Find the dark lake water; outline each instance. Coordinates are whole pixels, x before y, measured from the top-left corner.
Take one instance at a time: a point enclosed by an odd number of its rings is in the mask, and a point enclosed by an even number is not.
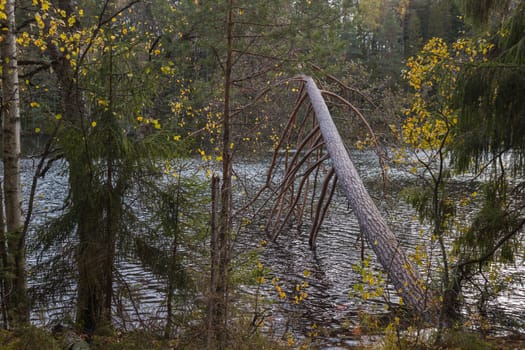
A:
[[[360,283],[361,276],[353,267],[361,262],[361,245],[357,221],[349,209],[342,194],[337,192],[317,240],[317,251],[310,251],[308,244],[308,220],[300,230],[292,228],[283,232],[275,242],[270,242],[261,250],[260,261],[268,270],[264,283],[259,289],[252,285],[240,286],[248,296],[260,292],[265,302],[260,310],[265,316],[265,328],[280,337],[288,331],[300,338],[311,332],[313,326],[326,331],[319,334],[320,342],[327,348],[347,347],[356,343],[355,329],[363,314],[376,314],[385,313],[385,299],[376,297],[366,301],[351,295],[356,285]],[[418,222],[415,212],[392,190],[385,197],[377,184],[381,176],[375,155],[369,152],[357,152],[351,155],[358,170],[373,194],[381,211],[405,250],[411,252],[419,245],[428,243],[427,228]],[[136,260],[122,257],[117,261],[117,270],[120,277],[116,283],[118,288],[131,288],[136,291],[134,303],[124,300],[123,305],[129,320],[118,320],[119,325],[126,328],[147,324],[163,323],[161,317],[164,313],[164,284]],[[525,331],[525,292],[521,280],[525,273],[525,264],[521,261],[514,266],[499,267],[497,273],[509,277],[510,287],[491,301],[489,314],[505,320],[501,327],[508,330]],[[66,195],[67,174],[58,168],[39,181],[32,224],[34,228],[57,213]],[[253,221],[246,230],[239,231],[236,241],[236,251],[240,254],[257,248],[261,240],[268,238],[261,228],[264,224],[264,218],[250,216],[247,210],[246,217]],[[248,184],[248,192],[255,191],[264,177],[268,161],[245,160],[237,164],[235,169],[239,181]],[[34,309],[33,321],[47,325],[71,310],[74,298],[74,289],[53,304]],[[35,164],[32,160],[23,160],[23,183],[29,185]],[[307,297],[295,304],[292,296],[299,294],[295,287],[307,281],[309,286],[298,288],[307,293]],[[279,277],[279,286],[287,295],[286,300],[281,300],[275,286],[270,282],[273,277]],[[385,285],[388,302],[395,305],[399,300],[391,287]],[[371,270],[379,271],[372,250],[366,249],[365,254],[370,256]],[[394,182],[406,176],[401,173],[391,170],[389,175]],[[470,304],[475,305],[477,295],[474,290],[468,295]],[[39,281],[37,277],[31,277],[30,284],[38,289]],[[246,197],[240,187],[236,194],[240,202]],[[29,268],[34,265],[36,258],[33,253],[28,259]],[[25,185],[24,192],[27,198],[29,188]],[[474,308],[464,312],[475,312]]]
[[[306,224],[300,231],[293,228],[281,234],[276,243],[270,242],[263,251],[263,261],[271,270],[270,276],[278,276],[287,294],[294,295],[294,286],[308,280],[307,298],[297,304],[287,299],[274,304],[271,314],[290,331],[305,334],[310,332],[313,324],[327,331],[322,340],[334,348],[351,346],[360,343],[355,331],[363,316],[369,314],[386,314],[385,307],[387,303],[395,306],[400,301],[391,285],[385,284],[386,298],[372,297],[366,301],[356,296],[355,286],[361,283],[361,274],[353,268],[361,262],[361,239],[357,220],[348,207],[343,193],[337,191],[317,240],[316,252],[309,250],[308,235],[310,227]],[[386,220],[404,250],[410,255],[418,246],[439,255],[437,243],[430,247],[429,228],[419,222],[416,212],[399,196],[399,185],[411,182],[407,173],[391,168],[387,176],[392,183],[384,194],[382,184],[381,172],[376,156],[371,152],[355,152],[351,156],[356,167]],[[508,289],[491,300],[488,315],[496,329],[502,331],[525,332],[525,289],[523,283],[525,275],[525,265],[521,256],[515,266],[495,266],[493,272],[507,277],[509,282]],[[465,293],[468,307],[463,311],[468,314],[477,313],[478,292],[468,289]],[[377,272],[383,270],[375,260],[374,254],[371,249],[365,248],[365,256],[370,256],[370,270]],[[265,237],[256,230],[244,233],[244,244],[255,241],[253,237]],[[274,286],[270,285],[265,291],[275,299],[279,300]],[[312,273],[307,277],[303,276],[305,270]],[[469,178],[465,176],[459,182]],[[261,164],[254,164],[256,169]]]

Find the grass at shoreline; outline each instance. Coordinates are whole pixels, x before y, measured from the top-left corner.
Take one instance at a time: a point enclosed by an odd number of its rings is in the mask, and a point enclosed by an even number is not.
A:
[[[0,330],[0,350],[60,350],[64,349],[93,350],[174,350],[179,349],[200,350],[205,348],[205,340],[202,336],[191,339],[164,339],[152,332],[143,331],[139,330],[125,333],[117,332],[113,335],[95,336],[91,339],[89,345],[83,341],[82,335],[76,334],[71,331],[53,334],[41,328],[31,327],[12,331]],[[466,333],[459,331],[454,331],[444,338],[444,342],[439,346],[431,344],[420,343],[416,345],[409,342],[398,343],[392,340],[385,339],[375,344],[357,346],[349,349],[368,350],[412,350],[452,349],[465,350],[483,350],[487,349],[502,350],[512,350],[525,349],[525,334],[519,334],[502,337],[493,337],[481,338],[477,333]],[[280,340],[271,339],[263,334],[248,335],[239,333],[233,335],[232,342],[230,349],[235,350],[253,350],[318,349],[319,347],[310,343],[288,344]],[[75,337],[75,348],[71,344],[71,337]]]

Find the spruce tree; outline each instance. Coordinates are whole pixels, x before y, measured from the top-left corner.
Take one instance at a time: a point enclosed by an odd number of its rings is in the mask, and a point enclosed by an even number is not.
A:
[[[525,1],[520,1],[506,8],[495,6],[500,2],[486,1],[465,1],[466,11],[476,23],[487,25],[491,24],[490,39],[494,44],[489,59],[484,62],[468,65],[458,80],[460,85],[456,93],[460,115],[457,132],[462,135],[462,141],[458,143],[456,150],[457,166],[463,169],[501,152],[509,152],[516,161],[516,170],[524,171],[522,159],[525,149],[525,101],[523,97],[525,90]],[[496,25],[493,21],[502,20]]]

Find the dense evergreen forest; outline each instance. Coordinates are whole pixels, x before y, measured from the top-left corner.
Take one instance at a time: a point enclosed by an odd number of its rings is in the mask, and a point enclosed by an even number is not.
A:
[[[0,349],[318,349],[329,348],[390,349],[489,349],[525,347],[525,294],[521,291],[525,280],[525,181],[525,0],[184,0],[0,0],[1,56],[2,169],[0,199]],[[348,273],[357,276],[343,302],[329,306],[342,313],[350,305],[364,305],[333,323],[309,308],[319,276],[330,273],[301,266],[293,280],[272,263],[272,253],[287,256],[307,237],[301,259],[322,260],[322,237],[337,235],[323,226],[337,206],[347,207],[356,227],[355,244],[342,248],[358,256]],[[365,168],[376,176],[362,180],[350,160],[365,155],[375,160]],[[406,205],[412,223],[395,226],[388,211]],[[140,290],[155,284],[155,309],[145,312],[147,297]],[[515,314],[497,306],[505,298],[513,301]],[[349,204],[336,202],[345,195]],[[262,174],[247,176],[257,168]],[[130,271],[141,270],[138,279]]]

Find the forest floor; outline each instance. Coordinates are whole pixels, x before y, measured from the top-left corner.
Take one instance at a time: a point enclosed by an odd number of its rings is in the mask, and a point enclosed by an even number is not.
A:
[[[0,330],[0,350],[60,350],[64,349],[87,350],[174,350],[178,349],[199,350],[203,349],[204,339],[194,339],[192,343],[173,339],[169,340],[160,338],[152,333],[140,331],[125,333],[116,332],[112,335],[104,335],[94,336],[89,344],[83,340],[82,336],[69,332],[54,335],[40,328],[34,327],[29,327],[22,330],[12,331]],[[398,344],[384,340],[375,343],[347,348],[358,350],[380,350],[384,349],[395,350],[399,349],[408,350],[444,350],[448,349],[465,350],[525,350],[525,334],[502,337],[488,337],[483,339],[475,334],[454,333],[440,346],[425,344],[412,345],[408,343]],[[284,350],[291,349],[312,350],[328,348],[324,346],[318,346],[313,343],[288,344],[282,341],[276,341],[260,335],[255,339],[237,338],[229,349],[236,350]],[[327,347],[331,349],[342,350],[346,347]]]

